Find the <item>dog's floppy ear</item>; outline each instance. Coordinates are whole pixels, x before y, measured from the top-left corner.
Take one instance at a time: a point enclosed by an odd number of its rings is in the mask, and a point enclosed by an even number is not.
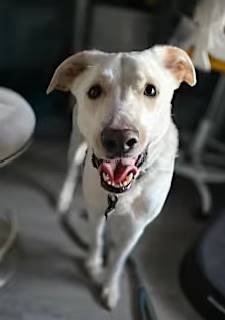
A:
[[[54,90],[69,91],[70,91],[72,84],[76,77],[86,69],[91,62],[90,63],[90,58],[94,56],[97,52],[93,50],[94,51],[83,51],[73,55],[68,58],[61,63],[55,71],[47,90],[47,94],[48,94]]]
[[[158,45],[154,47],[153,48],[153,52],[157,54],[164,66],[165,67],[174,75],[177,80],[179,85],[183,81],[192,86],[196,85],[196,76],[195,69],[191,60],[187,53],[183,50],[177,47],[164,45]]]

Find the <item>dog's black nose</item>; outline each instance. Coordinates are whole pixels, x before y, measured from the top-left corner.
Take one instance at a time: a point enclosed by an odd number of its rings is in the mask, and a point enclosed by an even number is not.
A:
[[[107,152],[114,155],[120,155],[125,154],[132,150],[138,142],[139,138],[139,134],[137,130],[133,129],[127,129],[119,130],[121,129],[104,128],[101,134],[101,138],[102,144]]]

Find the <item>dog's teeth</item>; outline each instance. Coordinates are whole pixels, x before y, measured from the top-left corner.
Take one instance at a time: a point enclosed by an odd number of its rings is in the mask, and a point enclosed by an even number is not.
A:
[[[127,177],[126,182],[127,180],[127,184],[129,184],[133,178],[133,173],[130,173]]]
[[[114,188],[115,184],[115,183],[113,182],[111,183]]]
[[[103,173],[103,180],[108,183],[110,181],[111,182],[109,175],[104,172]]]

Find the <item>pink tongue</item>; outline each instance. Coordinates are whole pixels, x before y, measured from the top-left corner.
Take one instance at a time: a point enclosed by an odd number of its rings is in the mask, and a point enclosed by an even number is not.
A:
[[[120,183],[124,181],[128,174],[132,172],[134,175],[136,174],[138,170],[136,166],[135,165],[135,159],[123,159],[119,161],[115,160],[111,160],[108,162],[103,162],[99,168],[100,172],[104,172],[109,175],[111,181],[112,181],[116,184]]]

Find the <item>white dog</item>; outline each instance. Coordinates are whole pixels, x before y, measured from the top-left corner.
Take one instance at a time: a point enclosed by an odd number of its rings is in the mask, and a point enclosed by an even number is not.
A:
[[[117,53],[106,53],[99,51],[85,51],[74,55],[65,60],[56,70],[48,89],[48,93],[56,89],[66,91],[71,91],[76,98],[77,106],[77,120],[78,126],[87,144],[87,152],[83,174],[83,190],[86,207],[93,230],[93,237],[90,241],[90,250],[86,265],[92,277],[97,277],[102,270],[103,231],[106,221],[104,213],[115,207],[115,214],[120,222],[120,215],[126,215],[126,222],[122,231],[117,233],[118,243],[113,253],[110,257],[102,288],[102,297],[109,308],[113,308],[116,304],[119,296],[119,285],[121,272],[128,256],[142,234],[146,226],[160,213],[170,188],[178,144],[178,137],[177,130],[171,118],[171,102],[174,90],[178,88],[183,81],[192,86],[196,84],[196,77],[193,65],[187,54],[179,48],[159,45],[141,52]],[[70,169],[67,181],[67,188],[64,188],[64,205],[70,196],[70,191],[75,176]],[[82,156],[73,158],[76,165],[82,162]],[[85,154],[85,144],[80,147],[81,154]],[[71,148],[74,149],[74,140],[72,136]]]

